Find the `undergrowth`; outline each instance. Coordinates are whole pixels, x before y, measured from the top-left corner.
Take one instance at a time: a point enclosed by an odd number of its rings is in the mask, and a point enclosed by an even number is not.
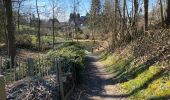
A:
[[[103,55],[102,54],[101,61],[106,67],[107,71],[113,75],[113,84],[115,84],[120,90],[119,92],[124,96],[128,97],[129,99],[136,100],[150,99],[157,100],[165,100],[170,98],[170,73],[167,69],[163,67],[163,63],[164,59],[162,60],[163,57],[161,55],[155,56],[149,56],[137,57],[133,56],[132,49],[128,48],[130,47],[125,47],[124,49],[120,49],[116,51],[113,53],[107,53]]]
[[[65,43],[59,48],[53,51],[54,50],[50,50],[47,55],[49,56],[47,57],[54,58],[64,58],[65,63],[73,63],[75,67],[76,70],[77,80],[79,83],[81,76],[81,74],[84,69],[84,65],[85,51],[83,46],[79,46],[81,45],[75,42],[68,42],[66,43]]]

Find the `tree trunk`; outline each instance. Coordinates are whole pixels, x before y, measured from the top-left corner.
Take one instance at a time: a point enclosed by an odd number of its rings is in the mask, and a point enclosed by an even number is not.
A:
[[[115,33],[117,30],[117,24],[116,26],[117,22],[117,14],[118,4],[118,0],[115,0],[115,3],[114,8],[115,6],[114,11],[114,16],[115,14],[114,18],[115,16],[114,21],[115,26],[114,29]]]
[[[137,26],[137,22],[138,10],[138,6],[139,8],[138,4],[138,0],[134,0],[134,26],[136,26],[137,29],[137,27],[136,24]]]
[[[123,26],[122,30],[124,30],[121,32],[124,32],[125,26],[126,22],[125,24],[126,14],[126,0],[123,0],[123,23],[122,28]]]
[[[118,4],[118,0],[115,0],[114,3],[114,31],[112,33],[112,40],[113,46],[112,44],[112,49],[113,51],[116,45],[117,37],[117,18]]]
[[[18,15],[18,34],[20,34],[20,12],[21,2],[23,2],[18,0],[18,13],[17,11]]]
[[[163,7],[162,0],[160,0],[160,7],[161,17],[161,21],[163,27],[164,22],[164,18],[163,11]]]
[[[134,0],[134,14],[133,19],[134,17],[132,27],[133,31],[132,29],[133,32],[132,37],[133,40],[136,36],[137,34],[138,23],[137,25],[138,13],[138,9],[139,5],[138,4],[138,0]]]
[[[3,14],[2,12],[3,16],[2,19],[4,30],[4,37],[6,45],[8,45],[8,39],[7,35],[6,22],[6,15],[5,8],[3,5],[2,9]],[[2,0],[2,6],[3,4],[4,6],[4,2]]]
[[[167,12],[166,23],[168,27],[170,24],[170,0],[167,0]]]
[[[38,49],[40,52],[41,48],[41,44],[40,31],[40,26],[41,22],[40,24],[40,18],[38,6],[38,1],[36,0],[36,7],[38,19]]]
[[[55,10],[54,5],[53,3],[53,19],[52,23],[53,29],[53,51],[54,49],[55,36],[54,31],[55,31],[54,28],[55,23],[54,16],[54,8]]]
[[[144,32],[148,31],[148,7],[149,1],[148,0],[144,0],[144,22],[145,20],[144,27]]]
[[[12,7],[12,1],[10,0],[4,0],[4,5],[6,10],[7,24],[7,29],[8,43],[8,56],[11,58],[12,66],[14,65],[14,60],[16,53],[15,41],[14,30],[15,30],[13,22]]]

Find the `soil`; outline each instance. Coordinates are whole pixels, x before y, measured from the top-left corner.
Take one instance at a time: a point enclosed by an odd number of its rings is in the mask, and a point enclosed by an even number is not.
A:
[[[87,56],[85,62],[85,72],[83,74],[82,80],[82,84],[77,88],[75,90],[73,94],[70,98],[70,100],[126,100],[127,98],[117,92],[117,88],[112,79],[112,75],[107,73],[105,67],[99,62],[98,57],[94,56]]]

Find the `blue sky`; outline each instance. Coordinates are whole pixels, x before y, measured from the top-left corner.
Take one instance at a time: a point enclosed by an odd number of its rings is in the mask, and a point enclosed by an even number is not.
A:
[[[70,13],[73,12],[73,2],[74,0],[53,0],[56,1],[57,6],[60,8],[59,12],[63,12],[61,13],[60,13],[56,16],[59,20],[60,21],[67,21],[69,18]],[[50,0],[38,0],[38,5],[40,6],[39,9],[41,13],[41,15],[40,13],[42,19],[46,19],[52,17],[52,10],[49,1],[52,1]],[[82,16],[86,15],[87,12],[89,12],[91,3],[91,0],[78,0],[79,1],[78,11]],[[27,0],[25,4],[24,2],[24,11],[27,12],[31,11],[32,12],[36,12],[35,9],[35,4],[36,0],[28,0],[28,2]],[[151,9],[154,3],[156,3],[157,0],[149,0],[149,9]],[[129,2],[128,3],[129,10],[131,7],[131,3]],[[143,5],[140,5],[140,7],[143,7]],[[133,0],[126,0],[128,1],[132,1]],[[56,13],[58,13],[57,11],[59,10],[57,10]],[[141,0],[142,2],[144,1],[142,0]],[[75,0],[76,2],[77,0]],[[105,0],[101,0],[103,1]],[[141,2],[140,4],[142,4]]]
[[[73,2],[74,0],[53,0],[55,1],[57,6],[60,10],[56,10],[56,13],[61,12],[57,15],[56,16],[59,20],[60,21],[67,21],[69,18],[70,13],[73,12],[73,4],[74,4]],[[40,6],[39,9],[41,13],[40,16],[42,19],[46,19],[52,17],[52,12],[51,3],[48,3],[52,0],[38,0],[38,5]],[[79,2],[79,6],[78,6],[77,10],[81,15],[82,16],[86,15],[86,14],[89,10],[90,8],[91,0],[78,0]],[[35,8],[36,0],[29,0],[23,3],[24,4],[23,7],[23,12],[30,12],[35,13],[35,17],[36,15],[36,10]],[[76,2],[77,0],[75,0]]]

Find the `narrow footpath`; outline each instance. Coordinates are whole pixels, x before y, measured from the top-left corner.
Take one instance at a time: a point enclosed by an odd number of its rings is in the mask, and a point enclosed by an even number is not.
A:
[[[70,100],[125,100],[127,99],[117,93],[116,95],[115,85],[111,85],[113,84],[113,80],[111,79],[111,75],[107,73],[104,66],[98,61],[98,57],[94,56],[87,56],[85,60],[85,73],[83,75],[82,80],[82,84],[76,90],[73,94]]]

